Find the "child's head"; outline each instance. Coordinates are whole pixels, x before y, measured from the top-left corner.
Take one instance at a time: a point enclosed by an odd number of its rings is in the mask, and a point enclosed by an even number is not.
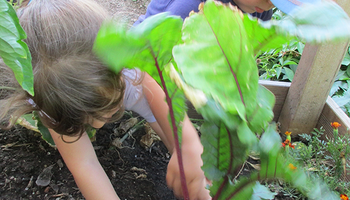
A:
[[[233,0],[234,3],[242,10],[247,13],[252,13],[256,12],[261,13],[264,11],[270,10],[270,9],[274,7],[270,0]]]
[[[85,129],[86,124],[91,123],[92,119],[105,120],[104,115],[122,104],[125,86],[121,73],[117,74],[111,71],[97,59],[92,51],[94,41],[100,26],[108,16],[106,11],[94,1],[86,0],[32,0],[29,5],[23,7],[18,10],[18,16],[21,24],[27,35],[26,43],[31,51],[34,77],[34,98],[22,90],[13,94],[11,107],[18,107],[8,111],[15,118],[29,111],[38,110],[43,124],[61,134],[70,135],[81,135]],[[122,109],[117,113],[123,114]]]

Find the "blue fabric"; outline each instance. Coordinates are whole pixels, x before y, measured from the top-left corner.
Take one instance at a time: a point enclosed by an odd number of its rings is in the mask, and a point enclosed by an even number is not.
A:
[[[310,4],[314,4],[321,1],[322,0],[271,0],[272,3],[279,9],[283,12],[287,14],[288,14],[293,11],[293,10],[299,6],[300,6],[305,3]]]
[[[148,4],[147,10],[145,15],[141,15],[137,21],[133,24],[135,25],[139,24],[147,18],[153,15],[163,12],[168,12],[172,15],[182,16],[180,18],[185,19],[189,14],[192,10],[196,12],[198,12],[198,7],[201,2],[205,2],[205,0],[152,0],[149,5]],[[255,17],[259,18],[265,21],[271,19],[272,15],[272,10],[271,10],[260,13],[252,13],[251,15]],[[231,0],[220,0],[221,2],[226,3],[230,3],[233,5],[235,5],[233,1]]]

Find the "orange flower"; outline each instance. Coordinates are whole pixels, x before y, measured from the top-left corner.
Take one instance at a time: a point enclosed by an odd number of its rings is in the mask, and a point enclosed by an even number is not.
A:
[[[290,143],[289,142],[289,147],[293,148],[294,149],[295,149],[295,145],[294,145]]]
[[[292,164],[291,163],[287,166],[292,170],[293,170],[293,171],[297,169],[297,167],[296,167]]]
[[[295,149],[295,145],[292,144],[289,139],[287,139],[282,143],[282,147],[286,148],[284,147],[287,145],[292,148]]]
[[[341,125],[340,123],[336,122],[332,122],[331,125],[334,129],[338,129]]]
[[[291,134],[291,132],[287,131],[284,133],[288,136],[292,135]]]
[[[287,139],[282,143],[282,147],[286,148],[284,147],[290,143],[288,139]]]
[[[349,200],[348,196],[345,194],[341,194],[340,197],[341,200]]]

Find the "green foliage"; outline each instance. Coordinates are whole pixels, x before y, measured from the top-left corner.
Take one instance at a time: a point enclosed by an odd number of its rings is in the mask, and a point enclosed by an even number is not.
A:
[[[256,60],[258,65],[259,71],[260,79],[269,80],[286,81],[291,82],[294,76],[298,64],[300,60],[304,45],[299,39],[294,39],[290,41],[288,45],[285,45],[281,48],[276,48],[262,53],[257,56]]]
[[[175,138],[182,136],[177,130],[185,112],[183,94],[191,100],[197,111],[201,113],[205,120],[201,131],[204,148],[203,159],[204,163],[203,168],[207,177],[214,181],[210,188],[213,199],[251,199],[256,181],[261,181],[273,179],[280,179],[292,185],[311,199],[338,199],[337,195],[329,190],[319,179],[309,178],[302,168],[298,167],[294,160],[286,156],[281,146],[281,140],[275,129],[275,125],[268,126],[273,116],[272,109],[274,103],[274,97],[271,92],[258,85],[258,72],[254,55],[260,52],[281,46],[292,38],[299,37],[305,42],[317,42],[333,40],[346,39],[350,37],[349,32],[338,33],[342,30],[348,30],[350,24],[343,11],[338,9],[337,4],[330,2],[325,2],[315,7],[300,8],[300,12],[293,16],[286,16],[281,21],[261,22],[250,18],[237,11],[218,3],[209,0],[204,5],[203,9],[187,18],[182,25],[179,18],[162,14],[149,18],[141,24],[128,30],[112,23],[103,26],[96,40],[94,49],[101,59],[109,65],[115,72],[119,72],[123,67],[131,68],[136,67],[151,74],[163,88],[170,109],[169,116]],[[253,147],[260,153],[261,169],[246,176],[233,180],[237,171],[247,158],[247,154]],[[280,66],[294,66],[297,62],[284,54],[277,56]],[[290,81],[294,74],[284,68],[284,73]],[[334,23],[330,22],[340,20],[344,24]],[[285,51],[298,42],[285,47]],[[256,134],[263,133],[259,141]],[[186,186],[182,185],[186,199]],[[322,15],[331,17],[325,20]],[[337,29],[336,33],[328,29]],[[176,85],[169,81],[174,80]]]
[[[346,52],[343,60],[341,64],[341,68],[340,69],[333,85],[331,89],[329,94],[332,98],[349,117],[350,115],[350,89],[349,91],[350,85],[350,47],[349,47],[347,52]]]
[[[6,65],[10,67],[13,71],[17,80],[24,90],[28,91],[29,94],[34,95],[33,82],[33,75],[31,61],[31,56],[28,48],[26,44],[22,40],[26,38],[26,35],[19,23],[16,13],[14,9],[8,2],[4,0],[0,0],[0,19],[1,23],[0,28],[0,56],[3,60]]]
[[[324,129],[316,129],[310,134],[299,134],[305,141],[305,143],[301,142],[295,142],[295,148],[288,152],[286,156],[298,162],[308,173],[308,177],[312,179],[320,178],[322,180],[327,184],[329,188],[342,194],[349,194],[350,192],[349,188],[350,184],[342,180],[342,175],[348,174],[350,167],[345,163],[350,161],[349,153],[350,153],[349,147],[350,143],[349,135],[341,136],[337,135],[337,130],[334,129],[334,138],[330,139],[324,136]],[[290,190],[290,186],[285,185],[286,190]]]

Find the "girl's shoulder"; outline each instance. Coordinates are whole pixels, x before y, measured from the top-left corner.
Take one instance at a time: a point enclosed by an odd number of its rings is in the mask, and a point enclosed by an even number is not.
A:
[[[137,80],[141,79],[142,75],[142,73],[139,69],[135,68],[133,69],[123,69],[122,72],[123,76],[128,79],[131,80]]]

